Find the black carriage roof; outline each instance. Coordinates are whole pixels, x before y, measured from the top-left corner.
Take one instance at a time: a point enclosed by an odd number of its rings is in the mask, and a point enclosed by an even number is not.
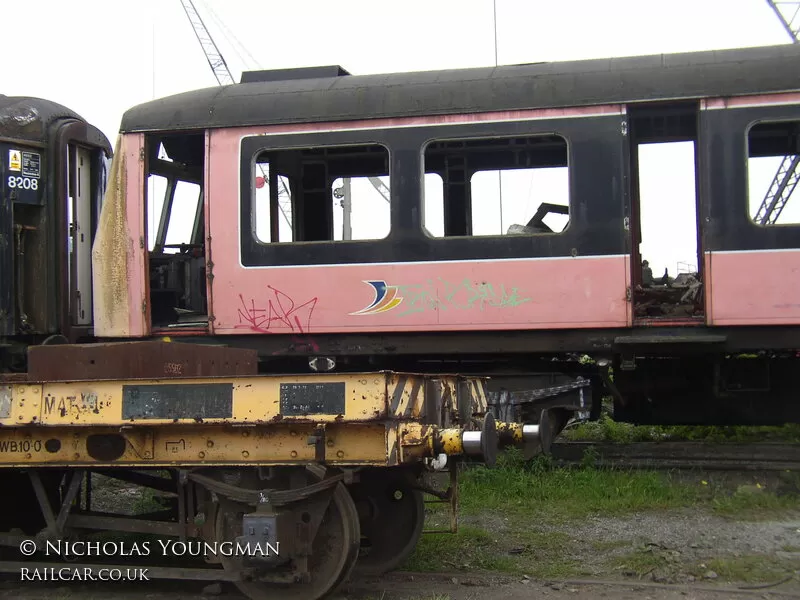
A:
[[[7,96],[0,94],[0,137],[41,142],[45,141],[49,125],[60,119],[68,119],[83,120],[81,116],[64,106],[49,100],[32,97],[16,96]]]
[[[289,123],[337,121],[374,118],[482,112],[731,96],[800,90],[800,43],[777,46],[616,58],[568,61],[482,68],[354,76],[337,67],[310,69],[308,74],[290,70],[268,72],[242,77],[248,82],[187,92],[138,105],[122,115],[122,132],[182,130]]]

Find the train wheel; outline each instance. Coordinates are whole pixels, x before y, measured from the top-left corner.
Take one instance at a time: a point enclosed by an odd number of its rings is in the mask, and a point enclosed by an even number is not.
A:
[[[383,574],[397,568],[413,553],[422,533],[425,515],[423,493],[410,487],[405,480],[380,480],[368,481],[351,486],[350,491],[359,512],[362,536],[360,553],[355,570],[356,574],[372,576]]]
[[[311,578],[309,583],[297,582],[242,581],[235,583],[240,591],[252,600],[317,600],[335,591],[349,576],[358,558],[360,531],[358,516],[355,505],[347,489],[342,483],[337,483],[312,545],[311,554],[308,558],[308,570]],[[216,539],[221,542],[230,541],[235,542],[235,538],[242,535],[242,515],[253,511],[251,507],[221,497],[216,525]],[[242,573],[246,570],[241,557],[221,555],[221,564],[226,571]],[[293,509],[300,512],[313,501],[312,499],[295,503]],[[263,574],[269,576],[269,570]]]

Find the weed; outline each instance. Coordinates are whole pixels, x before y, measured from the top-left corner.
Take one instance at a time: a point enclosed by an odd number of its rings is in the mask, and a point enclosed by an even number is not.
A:
[[[674,484],[667,475],[655,472],[624,470],[599,470],[591,468],[556,468],[548,457],[539,456],[522,467],[516,466],[516,457],[512,454],[492,470],[478,466],[465,471],[460,482],[461,507],[465,514],[475,514],[482,511],[496,511],[529,515],[535,514],[537,519],[553,522],[558,522],[585,517],[594,513],[617,514],[640,510],[686,506],[697,500],[698,492],[689,486]]]
[[[666,567],[669,563],[668,558],[662,553],[656,551],[651,547],[636,550],[614,558],[609,561],[610,566],[616,570],[620,570],[625,574],[641,577],[657,569]]]
[[[586,567],[575,558],[581,548],[608,555],[611,566],[638,574],[673,564],[676,559],[669,551],[648,547],[621,555],[615,551],[630,546],[630,541],[573,540],[557,529],[563,524],[597,515],[611,516],[642,511],[690,507],[710,509],[722,516],[751,519],[772,515],[790,509],[800,509],[800,495],[793,493],[778,494],[760,486],[743,486],[732,493],[720,487],[680,482],[664,472],[593,468],[591,454],[577,467],[558,467],[550,457],[540,455],[526,462],[521,452],[512,449],[501,454],[496,467],[491,469],[478,465],[465,468],[460,476],[459,502],[462,518],[458,534],[425,535],[403,568],[410,570],[435,571],[458,569],[477,569],[529,575],[541,578],[562,578],[581,575]],[[444,507],[434,505],[426,509],[428,527],[440,528],[448,523]]]
[[[455,534],[433,534],[422,537],[414,553],[405,564],[405,569],[415,571],[435,571],[451,569],[472,569],[507,572],[516,572],[514,561],[506,554],[499,552],[499,543],[487,532],[479,528],[464,526]]]
[[[777,427],[773,426],[641,426],[614,421],[609,414],[605,414],[597,421],[583,423],[567,429],[561,434],[564,439],[572,441],[586,441],[622,443],[665,441],[699,441],[716,443],[723,442],[745,443],[769,441],[800,442],[800,424],[789,424]]]
[[[709,571],[715,572],[720,578],[730,581],[754,583],[773,581],[792,573],[800,567],[800,561],[783,559],[761,555],[747,555],[743,556],[716,558],[694,567],[692,571],[695,576],[701,577]]]
[[[711,508],[718,514],[722,516],[734,518],[738,520],[759,520],[768,519],[786,511],[800,509],[800,496],[794,495],[778,495],[767,490],[759,485],[754,486],[740,486],[733,494],[717,493],[710,499]]]

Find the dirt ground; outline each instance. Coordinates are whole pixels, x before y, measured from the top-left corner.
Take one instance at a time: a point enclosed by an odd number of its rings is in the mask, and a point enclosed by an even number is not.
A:
[[[744,519],[726,518],[699,507],[641,512],[617,516],[593,516],[568,525],[557,525],[531,520],[524,527],[539,536],[528,539],[559,539],[560,559],[571,565],[567,576],[545,580],[526,573],[512,574],[477,573],[469,564],[453,564],[449,573],[397,572],[372,580],[352,579],[330,600],[458,600],[602,598],[609,600],[715,600],[725,598],[800,598],[800,512],[783,512],[769,519],[764,515]],[[24,600],[184,600],[195,599],[244,600],[233,585],[191,581],[178,582],[158,580],[112,584],[69,582],[47,583],[20,582],[19,574],[6,574],[0,580],[0,599],[17,598]],[[463,516],[460,521],[465,528],[478,527],[490,535],[490,547],[508,554],[531,551],[508,542],[518,525],[499,514]],[[142,501],[137,494],[118,486],[103,491],[113,496],[117,507]],[[742,481],[753,479],[749,474]]]
[[[494,600],[498,598],[513,600],[596,598],[611,600],[717,600],[728,598],[744,599],[800,598],[800,585],[795,581],[773,587],[750,590],[735,586],[707,583],[684,585],[657,584],[649,582],[621,583],[615,585],[593,584],[581,581],[553,582],[541,582],[504,576],[447,574],[395,573],[376,580],[353,581],[329,600]],[[71,599],[102,600],[192,600],[197,599],[240,600],[244,598],[233,586],[226,584],[208,593],[205,585],[194,582],[152,582],[135,585],[64,585],[28,584],[23,587],[12,582],[5,582],[0,590],[0,598],[17,598],[25,600],[62,600]]]
[[[450,573],[413,573],[400,571],[378,579],[352,579],[330,600],[491,600],[505,598],[512,600],[578,598],[602,598],[610,600],[715,600],[725,598],[800,598],[800,582],[796,568],[800,568],[800,515],[770,521],[740,522],[683,510],[666,512],[630,515],[618,518],[598,517],[560,531],[581,542],[577,555],[584,567],[581,580],[542,581],[526,576],[455,571]],[[232,584],[211,584],[196,582],[153,581],[123,584],[84,584],[76,582],[46,583],[19,582],[19,576],[7,575],[0,586],[0,598],[17,598],[27,600],[64,600],[69,599],[106,600],[185,600],[198,598],[226,600],[243,600]],[[746,584],[733,582],[724,572],[716,573],[709,567],[700,576],[691,575],[721,557],[740,566],[738,573],[751,573],[766,568],[775,569],[775,578],[768,583]],[[629,556],[632,551],[641,553],[654,568],[637,573],[621,567],[609,570],[607,566],[616,554]],[[502,524],[483,523],[486,528],[501,532]],[[607,584],[590,584],[592,580],[611,582]]]

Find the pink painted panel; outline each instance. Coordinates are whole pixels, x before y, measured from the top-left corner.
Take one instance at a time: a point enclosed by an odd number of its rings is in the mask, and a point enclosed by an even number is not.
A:
[[[732,108],[763,105],[786,104],[795,104],[800,103],[800,93],[793,92],[782,93],[744,96],[740,96],[727,98],[712,98],[701,100],[701,109],[717,109]]]
[[[710,266],[707,277],[710,281],[710,289],[707,293],[710,311],[708,323],[714,325],[779,325],[800,324],[800,250],[711,253],[706,262]]]
[[[221,261],[218,253],[215,264],[214,295],[215,330],[217,334],[397,331],[622,327],[629,325],[629,312],[625,294],[629,279],[626,256],[466,262],[353,265],[246,269],[234,261]]]
[[[240,265],[239,183],[240,139],[249,135],[344,129],[414,126],[445,123],[533,119],[621,114],[624,109],[618,106],[596,107],[371,120],[340,123],[286,125],[210,131],[206,188],[208,192],[207,229],[212,239],[208,252],[214,264],[210,306],[215,334],[397,331],[560,328],[623,327],[631,324],[625,288],[630,284],[630,264],[627,256],[428,263],[245,268]]]

